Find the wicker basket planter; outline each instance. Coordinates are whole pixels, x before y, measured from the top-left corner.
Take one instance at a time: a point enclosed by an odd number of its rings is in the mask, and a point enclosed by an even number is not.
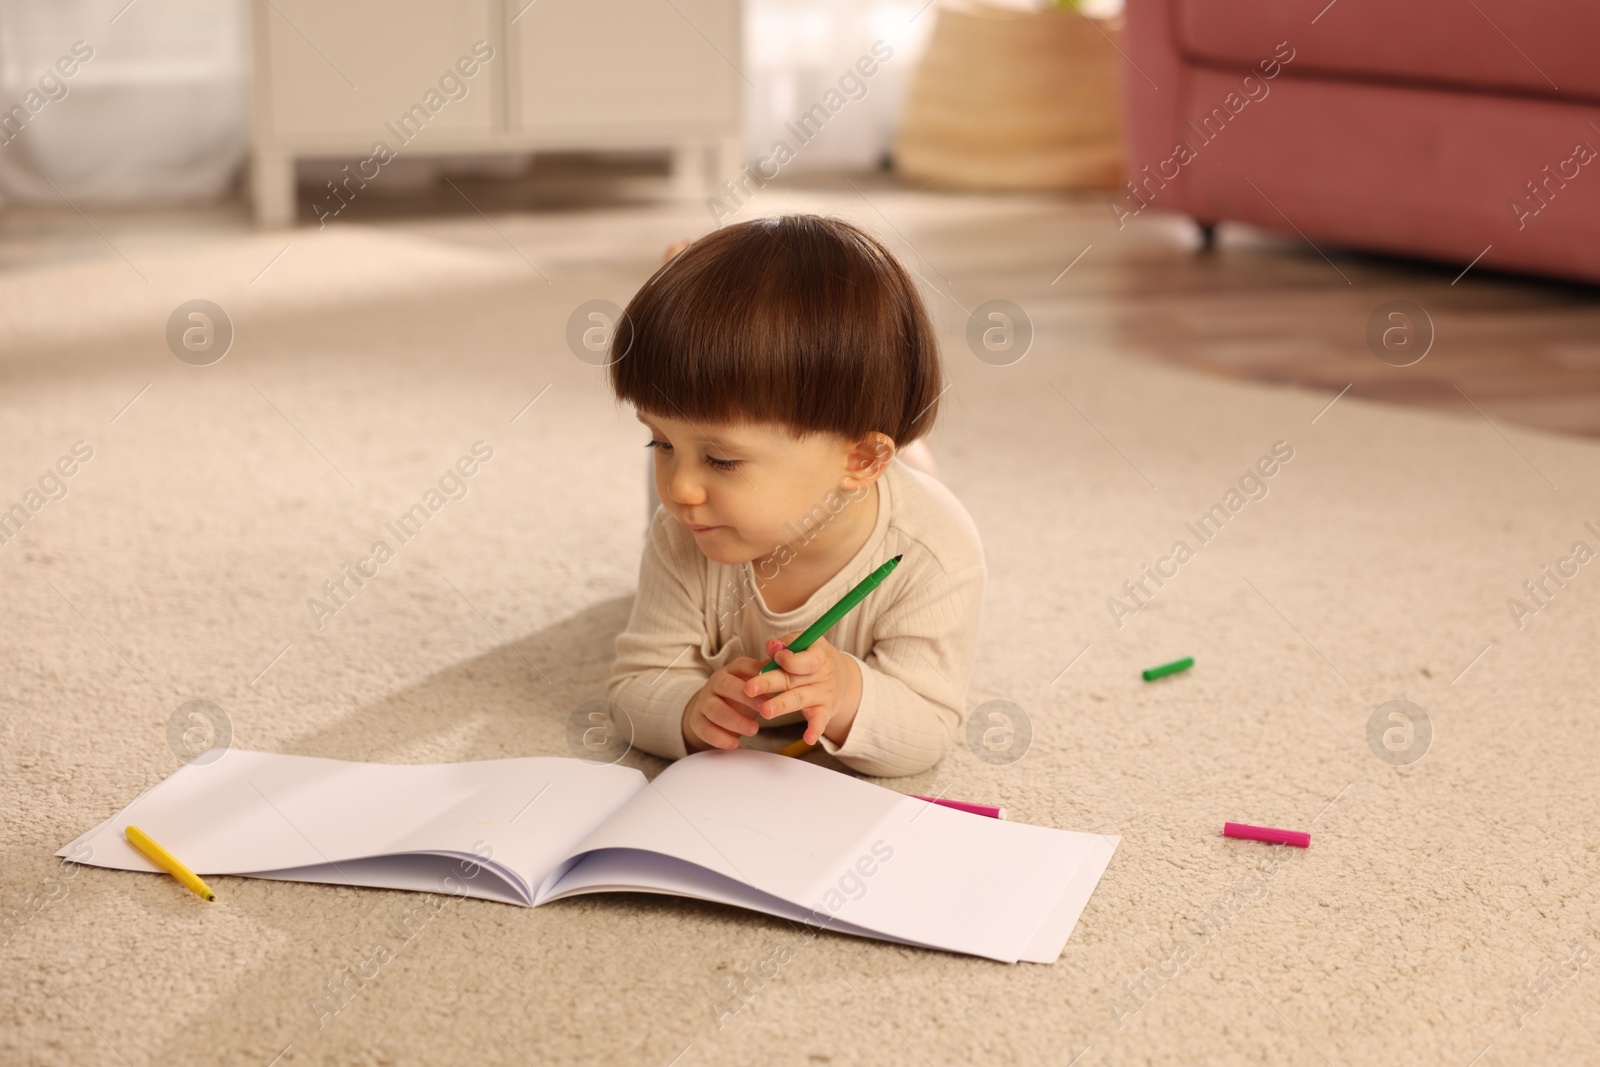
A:
[[[1120,183],[1121,157],[1117,53],[1113,43],[1122,20],[1092,20],[1069,8],[1028,11],[973,3],[941,6],[924,55],[912,76],[893,150],[896,170],[908,180],[954,188],[995,189],[1107,188]]]

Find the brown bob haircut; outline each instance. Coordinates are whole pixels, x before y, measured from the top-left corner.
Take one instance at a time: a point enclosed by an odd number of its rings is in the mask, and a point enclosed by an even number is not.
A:
[[[732,224],[702,237],[660,268],[632,299],[613,334],[609,371],[614,394],[646,415],[726,424],[779,423],[798,439],[829,432],[852,441],[877,430],[902,447],[932,429],[943,384],[936,338],[927,311],[905,270],[878,240],[846,222],[810,214],[792,214]]]

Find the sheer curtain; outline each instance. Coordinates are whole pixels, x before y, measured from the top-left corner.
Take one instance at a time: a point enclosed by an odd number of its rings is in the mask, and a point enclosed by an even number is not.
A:
[[[248,132],[248,85],[247,6],[244,0],[23,0],[0,0],[0,195],[22,202],[157,203],[215,197],[227,190],[245,155]]]
[[[935,17],[935,5],[922,0],[746,0],[744,73],[755,88],[745,87],[746,153],[751,162],[771,158],[774,142],[785,141],[795,154],[783,169],[870,168],[879,165],[889,148],[897,106]],[[864,55],[878,61],[871,48],[876,40],[893,50],[890,59],[879,62],[873,75],[860,78],[865,94],[849,88],[838,94],[847,100],[813,138],[804,144],[786,127],[819,104]]]

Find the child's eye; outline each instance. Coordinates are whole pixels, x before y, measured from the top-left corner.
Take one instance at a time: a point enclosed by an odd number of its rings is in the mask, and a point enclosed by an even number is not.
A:
[[[711,456],[706,456],[706,462],[714,469],[725,472],[730,472],[736,469],[742,461],[725,459]],[[673,450],[670,443],[652,439],[646,444],[645,448],[654,448],[669,453]]]

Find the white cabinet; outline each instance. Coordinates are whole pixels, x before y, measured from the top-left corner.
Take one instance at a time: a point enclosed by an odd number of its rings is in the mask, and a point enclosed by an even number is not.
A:
[[[742,78],[739,0],[348,0],[254,0],[253,187],[257,216],[263,224],[285,225],[294,219],[293,161],[300,156],[363,159],[376,174],[383,155],[467,152],[655,148],[672,149],[677,191],[693,193],[735,169],[741,148]]]
[[[728,126],[737,122],[741,101],[739,76],[733,65],[741,53],[737,21],[724,0],[538,0],[511,28],[516,61],[512,67],[514,107],[511,120],[527,130],[558,130],[613,123],[652,124],[665,128],[688,124]]]

